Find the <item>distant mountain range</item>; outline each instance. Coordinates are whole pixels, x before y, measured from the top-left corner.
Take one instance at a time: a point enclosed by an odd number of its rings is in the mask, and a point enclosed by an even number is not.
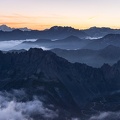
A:
[[[72,50],[72,49],[70,50],[57,48],[51,49],[51,51],[61,57],[66,59],[67,60],[72,63],[78,62],[79,63],[83,63],[93,67],[100,67],[105,63],[110,64],[108,65],[113,65],[115,63],[119,60],[120,60],[120,47],[115,46],[111,45],[108,45],[108,46],[102,49],[97,50],[87,49],[78,49]],[[24,49],[19,49],[22,48],[26,47],[28,50],[30,47],[30,46],[25,44],[27,43],[25,41],[24,44],[19,45],[13,48],[13,50],[5,51],[3,52],[5,53],[10,52],[10,53],[12,52],[17,53],[15,52],[19,53],[27,51]],[[29,43],[33,45],[31,47],[38,47],[39,49],[39,47],[35,45],[34,46],[32,42]],[[45,49],[45,47],[40,47],[42,48],[46,50],[48,50],[47,48]],[[46,43],[50,41],[46,39],[45,38],[46,42]],[[34,43],[38,42],[39,44],[39,40]],[[42,41],[41,39],[41,43],[42,45]]]
[[[38,98],[42,98],[43,101],[46,105],[53,104],[57,110],[64,108],[64,110],[67,110],[67,114],[63,111],[62,113],[58,112],[59,115],[58,120],[62,120],[59,118],[64,117],[61,119],[65,120],[68,113],[70,116],[71,114],[75,115],[75,113],[82,119],[83,116],[88,119],[91,115],[97,114],[103,111],[116,111],[120,110],[120,105],[119,107],[120,101],[120,60],[112,66],[107,65],[109,64],[105,64],[100,68],[93,68],[88,66],[84,64],[77,63],[73,64],[64,59],[49,51],[44,51],[41,49],[35,49],[37,48],[27,51],[19,53],[4,53],[0,52],[0,90],[4,90],[9,91],[12,89],[25,89],[29,94],[23,98],[19,98],[21,102],[29,99],[33,96],[38,96]],[[36,118],[38,118],[34,120],[39,120],[40,114],[36,116],[31,116]],[[49,110],[53,108],[49,106]]]
[[[0,31],[2,31],[6,32],[4,31],[8,32],[9,30],[9,32],[14,30],[17,29],[21,30],[22,31],[30,31],[31,29],[26,28],[28,27],[20,28],[12,28],[6,25],[0,25]]]
[[[93,27],[85,30],[80,30],[69,27],[54,26],[49,29],[43,30],[42,31],[36,30],[30,30],[27,28],[19,28],[17,29],[11,28],[3,24],[0,28],[0,49],[4,51],[0,51],[0,111],[6,114],[12,110],[15,116],[21,115],[20,120],[24,118],[34,120],[119,120],[120,116],[120,29],[102,28]],[[9,114],[8,117],[9,120]]]
[[[11,28],[5,25],[1,25],[0,28],[1,32],[0,30],[0,40],[11,40],[28,39],[52,39],[54,40],[59,39],[63,39],[72,35],[78,37],[82,39],[85,38],[91,39],[92,38],[97,38],[102,37],[108,34],[120,34],[120,29],[116,29],[106,28],[105,27],[101,28],[94,27],[84,30],[75,29],[71,27],[64,27],[58,26],[54,26],[49,29],[43,30],[42,31],[36,30],[31,30],[27,28]]]
[[[0,31],[0,40],[19,40],[23,39],[21,40],[26,39],[54,39],[52,40],[58,39],[62,39],[72,35],[82,38],[85,38],[90,36],[88,35],[84,32],[80,30],[75,29],[70,27],[58,27],[54,26],[56,27],[51,27],[50,29],[41,31],[36,30],[24,31],[23,31],[19,29],[15,29],[11,31]]]
[[[114,29],[106,27],[100,27],[102,28],[98,27],[91,27],[91,28],[83,30],[85,33],[92,37],[97,37],[95,38],[100,37],[102,37],[107,35],[108,34],[120,34],[120,29]]]
[[[102,38],[96,39],[90,40],[92,39],[81,39],[75,36],[73,36],[73,35],[63,39],[54,40],[48,39],[39,39],[35,41],[31,42],[32,41],[27,41],[20,44],[14,47],[13,49],[28,49],[32,47],[44,47],[48,49],[52,49],[56,48],[65,49],[72,50],[81,49],[85,49],[98,50],[103,49],[108,46],[111,45],[118,47],[120,47],[120,34],[109,34],[105,36]]]
[[[40,48],[38,47],[44,47],[48,49],[58,48],[65,49],[77,49],[82,48],[86,46],[87,46],[88,42],[89,43],[93,41],[86,39],[81,39],[77,37],[72,35],[72,36],[67,37],[67,38],[55,40],[47,39],[39,39],[35,41],[31,42],[32,41],[26,41],[12,48],[15,49],[28,49],[32,47],[32,48],[36,47]]]
[[[84,48],[97,50],[102,49],[108,46],[109,45],[113,45],[119,47],[120,47],[120,34],[109,34],[107,35],[102,38],[94,40],[90,43],[85,46]]]
[[[97,67],[101,67],[104,63],[108,63],[108,64],[112,65],[118,61],[119,59],[120,61],[120,47],[116,47],[112,45],[107,46],[106,48],[98,50],[85,49],[73,50],[66,50],[55,48],[57,49],[52,49],[51,51],[55,53],[59,56],[64,58],[73,63],[77,62],[82,63],[84,63],[90,66]]]

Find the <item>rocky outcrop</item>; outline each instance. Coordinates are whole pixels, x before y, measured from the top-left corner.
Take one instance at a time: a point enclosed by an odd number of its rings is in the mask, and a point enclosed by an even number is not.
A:
[[[84,64],[77,63],[73,64],[64,59],[49,51],[44,51],[41,49],[34,48],[36,49],[31,49],[27,51],[20,53],[15,52],[11,53],[4,53],[0,52],[0,90],[4,90],[17,89],[23,88],[27,89],[31,91],[30,93],[39,94],[39,95],[43,94],[47,96],[49,98],[48,101],[61,106],[66,106],[69,108],[74,109],[78,109],[80,110],[86,108],[90,108],[87,105],[93,102],[98,102],[102,100],[102,98],[106,99],[107,96],[114,92],[119,91],[120,80],[120,67],[119,62],[112,66],[106,65],[106,64],[101,67],[103,68],[93,68],[88,66]],[[39,88],[41,89],[36,89]]]

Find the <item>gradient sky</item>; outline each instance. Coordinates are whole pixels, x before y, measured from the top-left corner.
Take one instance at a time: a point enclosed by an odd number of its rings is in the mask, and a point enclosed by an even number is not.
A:
[[[64,26],[71,26],[75,28],[82,29],[88,28],[94,26],[101,27],[105,27],[120,28],[120,0],[0,0],[0,25],[5,24],[11,27],[26,27],[34,29],[41,29],[50,28],[50,27],[55,25]]]

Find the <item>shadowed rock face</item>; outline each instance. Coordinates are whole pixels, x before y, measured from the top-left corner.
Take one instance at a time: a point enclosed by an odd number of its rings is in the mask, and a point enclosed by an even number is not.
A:
[[[113,110],[117,108],[113,108],[113,104],[108,98],[114,95],[116,95],[114,97],[118,96],[119,94],[120,93],[115,91],[119,91],[120,81],[119,82],[120,76],[120,62],[119,62],[112,66],[112,67],[106,64],[104,65],[100,68],[99,69],[90,67],[84,64],[75,63],[75,64],[70,63],[66,60],[49,51],[44,51],[41,49],[29,49],[31,50],[20,53],[4,53],[0,52],[0,90],[4,90],[17,89],[24,88],[30,91],[30,95],[35,94],[40,95],[38,96],[45,95],[48,97],[47,102],[51,103],[56,104],[59,106],[63,106],[72,110],[90,109],[90,105],[94,102],[96,102],[100,104],[96,105],[96,109],[106,109]],[[98,102],[103,101],[105,105],[104,106]],[[106,104],[108,103],[112,105],[108,107]],[[36,89],[38,88],[43,88],[41,89]],[[104,102],[103,100],[104,97]]]

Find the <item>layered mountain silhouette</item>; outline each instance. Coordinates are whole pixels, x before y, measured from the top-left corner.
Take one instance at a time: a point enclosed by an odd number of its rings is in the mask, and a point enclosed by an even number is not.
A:
[[[94,27],[87,29],[83,30],[75,29],[71,27],[64,27],[58,26],[54,26],[49,29],[38,31],[40,30],[31,30],[25,27],[26,28],[11,28],[5,25],[1,25],[0,28],[1,32],[0,30],[0,40],[13,40],[30,39],[54,39],[52,40],[57,39],[63,39],[72,35],[75,36],[79,37],[80,38],[87,38],[94,37],[96,38],[103,37],[109,34],[120,34],[120,30],[118,29],[114,29],[102,27],[103,28]],[[16,34],[16,30],[17,32],[19,34]]]
[[[119,47],[120,47],[120,34],[109,34],[105,36],[104,37],[99,39],[93,40],[93,42],[92,42],[86,46],[85,47],[85,48],[90,49],[99,50],[97,49],[102,49],[108,46],[109,45],[113,45]]]
[[[96,67],[101,67],[104,63],[108,63],[108,64],[112,65],[118,61],[119,59],[120,61],[120,47],[117,47],[112,45],[108,45],[106,48],[98,50],[84,49],[72,50],[58,49],[58,48],[50,50],[55,53],[59,56],[64,58],[71,62],[76,63],[74,62],[84,63],[91,66]]]
[[[0,40],[14,40],[29,39],[42,39],[40,38],[45,39],[62,39],[72,35],[82,38],[85,38],[89,36],[90,35],[88,35],[83,31],[69,27],[59,27],[56,26],[52,27],[49,29],[41,31],[35,30],[26,31],[22,29],[15,29],[11,31],[0,31]]]
[[[56,48],[67,49],[77,49],[82,48],[86,46],[87,46],[87,44],[92,42],[91,40],[85,39],[81,39],[77,37],[72,35],[72,36],[67,37],[67,38],[55,40],[47,39],[39,39],[35,41],[26,41],[14,47],[13,49],[24,49],[28,48],[26,49],[33,47],[44,47],[50,49]]]
[[[102,28],[98,27],[92,27],[88,29],[85,29],[84,31],[85,33],[92,37],[98,38],[96,37],[101,37],[105,36],[109,34],[120,34],[120,29],[113,29],[106,27],[100,27]]]
[[[31,30],[26,27],[22,28],[12,28],[6,25],[0,25],[0,31],[9,32],[7,31],[12,31],[16,29],[18,29],[22,31],[29,31]]]
[[[120,109],[118,105],[120,100],[119,96],[120,84],[120,61],[119,61],[115,64],[112,66],[107,65],[109,64],[105,64],[100,68],[93,68],[88,66],[84,64],[76,63],[73,64],[64,59],[49,51],[44,51],[41,49],[34,48],[36,49],[30,49],[29,51],[25,51],[20,53],[15,52],[11,53],[4,53],[0,52],[0,90],[6,90],[8,91],[12,89],[19,89],[23,88],[28,90],[29,92],[30,90],[30,95],[34,94],[35,95],[41,96],[42,95],[46,96],[46,102],[48,102],[60,107],[60,106],[64,106],[67,109],[75,111],[83,110],[87,113],[87,112],[91,112],[87,114],[97,111],[102,111],[106,110],[113,111]],[[42,89],[37,89],[37,88],[41,88]],[[93,110],[91,109],[93,106]]]
[[[85,49],[98,50],[103,49],[108,46],[112,45],[113,46],[120,47],[120,34],[109,34],[104,37],[103,38],[90,40],[91,39],[81,39],[75,36],[73,36],[73,35],[63,39],[54,40],[48,39],[39,39],[35,41],[31,42],[31,41],[22,42],[24,43],[20,44],[13,48],[14,49],[24,49],[28,48],[26,49],[33,47],[45,47],[49,49],[59,48],[62,49],[67,49],[71,50],[80,49]]]
[[[0,28],[0,43],[4,45],[2,50],[11,50],[9,51],[0,51],[0,95],[1,111],[6,110],[11,104],[14,108],[14,102],[15,104],[15,113],[18,112],[23,115],[29,115],[24,117],[28,119],[39,120],[45,120],[50,118],[50,120],[76,120],[78,117],[82,120],[95,120],[94,114],[101,117],[107,115],[111,120],[112,118],[108,116],[111,115],[119,118],[120,104],[120,29],[102,28],[93,27],[85,30],[80,30],[69,27],[54,26],[49,29],[43,30],[42,31],[36,30],[28,30],[27,28],[15,29],[9,27],[3,24]],[[30,108],[26,111],[28,112],[24,111],[24,105],[29,103]],[[25,95],[19,94],[22,89],[26,93]],[[32,103],[40,108],[34,108]],[[25,39],[34,39],[29,41]],[[38,48],[46,49],[44,51]],[[21,104],[23,106],[20,108]],[[8,47],[5,45],[8,44]],[[32,108],[32,111],[29,110]],[[22,112],[19,111],[22,109]]]

